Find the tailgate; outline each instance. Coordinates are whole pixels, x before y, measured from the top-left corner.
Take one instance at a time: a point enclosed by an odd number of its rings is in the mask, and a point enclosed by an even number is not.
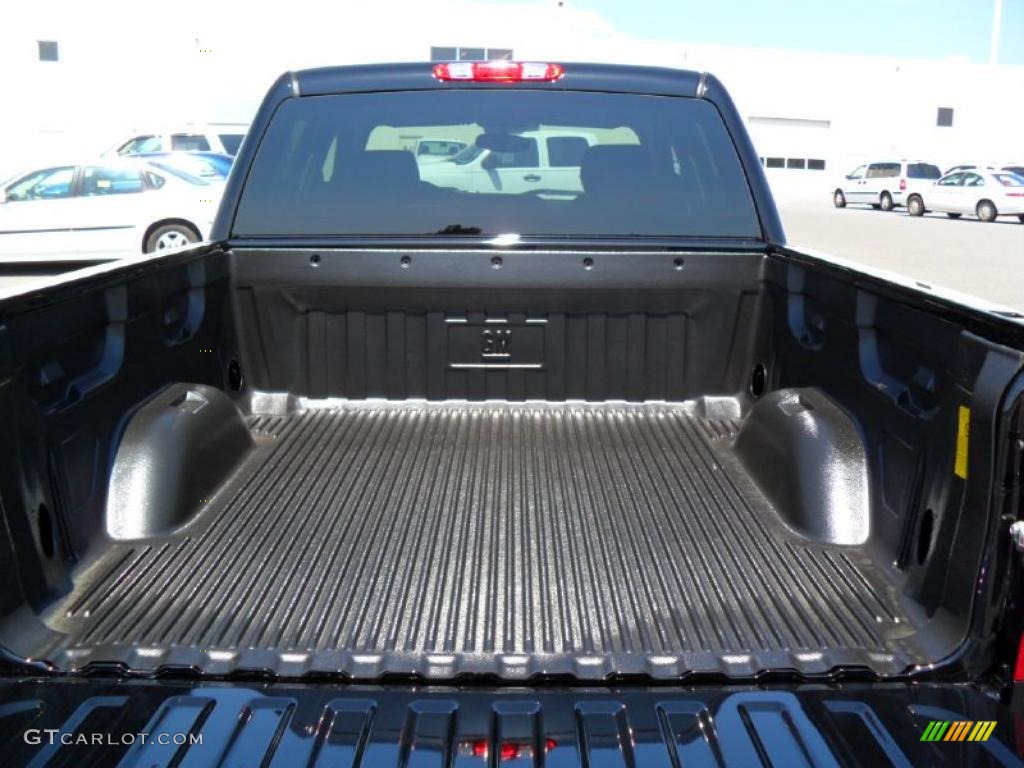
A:
[[[180,682],[25,679],[0,683],[0,748],[11,765],[454,766],[668,766],[741,765],[807,766],[1022,765],[1016,738],[1022,722],[989,696],[970,686],[870,684],[765,688],[466,688],[227,683],[195,685]]]

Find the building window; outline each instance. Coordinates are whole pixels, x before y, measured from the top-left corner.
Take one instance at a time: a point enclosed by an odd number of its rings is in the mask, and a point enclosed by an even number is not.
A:
[[[38,57],[39,61],[51,62],[55,62],[59,61],[59,57],[58,42],[54,41],[38,41]]]
[[[806,166],[806,160],[803,158],[790,158],[786,160],[786,167],[792,169],[804,169]]]
[[[937,127],[953,127],[953,114],[954,112],[953,108],[939,107],[937,113]]]
[[[471,61],[504,59],[510,61],[513,57],[513,49],[469,47],[451,47],[431,46],[430,57],[432,61]]]
[[[825,160],[821,159],[807,159],[807,169],[812,170],[825,170]]]
[[[766,168],[782,168],[785,166],[785,162],[783,158],[768,157],[766,160]]]

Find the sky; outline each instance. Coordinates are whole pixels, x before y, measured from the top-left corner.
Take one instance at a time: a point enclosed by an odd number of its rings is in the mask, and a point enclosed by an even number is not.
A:
[[[686,42],[779,48],[894,57],[933,58],[965,57],[976,62],[988,62],[994,0],[631,0],[564,0],[576,8],[597,11],[619,30],[636,36],[674,39]],[[1003,0],[1002,28],[999,63],[1024,65],[1024,0]]]

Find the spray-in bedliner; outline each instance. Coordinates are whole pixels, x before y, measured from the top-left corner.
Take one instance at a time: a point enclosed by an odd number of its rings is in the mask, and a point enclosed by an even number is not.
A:
[[[587,679],[638,673],[666,679],[692,671],[745,675],[782,667],[812,674],[850,665],[893,674],[920,659],[912,627],[878,570],[858,547],[813,543],[785,527],[729,448],[737,422],[699,418],[692,409],[673,405],[387,404],[363,403],[250,418],[257,447],[187,527],[170,536],[114,545],[79,578],[75,591],[46,618],[65,638],[40,654],[65,669],[112,661],[147,670],[167,665],[190,665],[211,673],[264,668],[289,676],[317,670],[371,679],[390,672],[448,679],[463,674],[489,674],[519,679],[541,674],[568,674]]]

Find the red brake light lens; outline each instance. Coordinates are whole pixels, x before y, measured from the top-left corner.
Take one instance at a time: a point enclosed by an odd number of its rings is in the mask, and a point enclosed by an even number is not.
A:
[[[433,68],[433,77],[442,81],[489,82],[553,82],[562,78],[565,72],[564,68],[561,64],[532,62],[519,62],[504,60],[452,62],[436,64]]]
[[[1016,661],[1013,674],[1013,680],[1015,683],[1024,682],[1024,635],[1023,633],[1018,642],[1018,649]]]

